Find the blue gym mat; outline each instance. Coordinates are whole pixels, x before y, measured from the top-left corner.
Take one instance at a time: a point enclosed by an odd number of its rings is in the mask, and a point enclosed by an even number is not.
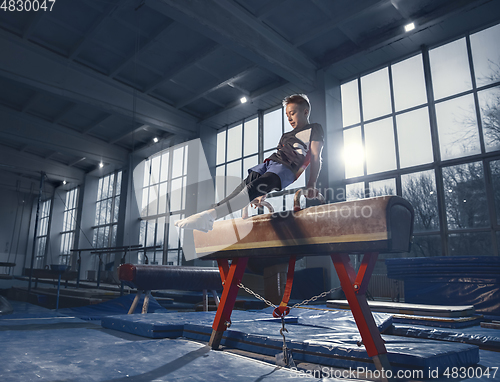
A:
[[[500,330],[496,329],[481,328],[480,326],[457,330],[459,329],[436,329],[418,325],[410,325],[396,324],[387,332],[390,334],[400,336],[416,338],[421,338],[445,341],[450,342],[457,342],[470,344],[479,346],[480,348],[496,351],[500,351]]]
[[[295,317],[287,317],[287,342],[297,361],[316,363],[333,367],[353,368],[364,367],[373,369],[373,363],[362,346],[357,346],[361,339],[357,327],[350,311],[321,310],[322,309],[294,309],[292,313]],[[161,337],[182,337],[205,342],[209,341],[212,331],[211,325],[216,312],[190,312],[188,313],[159,313],[144,315],[126,315],[107,317],[101,320],[101,326],[152,338]],[[473,365],[479,362],[479,350],[476,346],[461,344],[384,336],[389,354],[389,359],[394,368],[404,370],[411,369],[432,370],[443,365],[458,367]],[[281,325],[280,320],[273,319],[271,313],[238,311],[233,311],[231,319],[233,324],[224,334],[221,344],[228,347],[270,356],[274,356],[282,350],[283,340],[279,332]],[[391,326],[392,318],[388,313],[374,313],[374,317],[379,330],[383,331]]]
[[[457,329],[470,327],[478,325],[485,320],[483,315],[476,315],[469,317],[462,317],[458,318],[450,317],[436,317],[424,316],[404,315],[395,314],[393,317],[393,323],[403,324],[420,325],[435,327]]]
[[[200,324],[211,327],[216,312],[210,312],[159,313],[145,314],[120,315],[101,318],[101,325],[105,328],[117,330],[150,338],[176,338],[182,336],[185,324],[191,323],[196,324]],[[279,320],[266,313],[250,313],[242,311],[233,311],[231,318],[231,322],[241,322]],[[287,317],[285,322],[297,322],[297,317]]]
[[[50,381],[70,380],[75,381],[144,381],[148,380],[165,381],[201,381],[205,382],[227,380],[246,382],[274,380],[296,380],[307,375],[301,372],[278,368],[273,365],[226,352],[212,351],[202,344],[185,339],[150,339],[104,328],[93,323],[73,317],[66,317],[57,312],[24,303],[13,302],[14,313],[0,318],[0,378],[2,382],[33,380]],[[321,322],[313,322],[323,316],[325,320],[334,323],[333,317],[335,313],[319,313],[312,310],[293,310],[297,323],[287,322],[287,343],[291,347],[296,361],[327,362],[331,354],[343,351],[351,357],[363,350],[357,347],[356,342],[360,338],[355,329],[329,324],[323,329]],[[477,347],[463,344],[429,340],[411,339],[384,335],[389,352],[397,351],[399,360],[417,359],[421,365],[438,365],[441,374],[446,368],[451,358],[469,358]],[[259,339],[258,347],[268,346],[267,353],[273,356],[281,351],[282,339],[279,333],[280,323],[263,320],[255,321],[252,317],[256,318],[252,312],[234,311],[232,325],[226,333],[237,339],[230,346],[240,348],[252,345],[251,341]],[[185,325],[184,336],[189,332],[209,336],[214,312],[188,312],[193,323]],[[479,350],[481,362],[468,370],[490,370],[489,380],[500,381],[500,372],[493,375],[498,364],[498,352]],[[484,335],[485,328],[466,328],[468,334]],[[138,314],[128,316],[138,318],[166,316],[170,314]],[[328,378],[322,372],[318,381],[339,381],[342,379]],[[483,377],[464,380],[479,382],[487,378]],[[448,379],[442,376],[432,381],[443,382]],[[359,363],[365,367],[366,358],[359,358]],[[350,318],[345,317],[338,321],[350,322]],[[250,341],[246,343],[241,342],[245,335]],[[326,366],[320,370],[332,371]],[[181,317],[185,314],[170,313]]]
[[[4,332],[0,331],[0,359],[2,360],[0,368],[0,378],[2,382],[35,381],[67,381],[78,382],[107,381],[111,380],[118,382],[158,381],[179,382],[189,381],[204,382],[228,380],[241,382],[295,380],[299,377],[299,373],[240,356],[223,352],[212,351],[207,346],[187,340],[134,340],[119,338],[102,331],[82,328],[75,329],[10,331]]]
[[[9,302],[13,309],[13,312],[11,314],[5,315],[0,316],[0,323],[3,319],[26,318],[32,318],[55,317],[63,317],[64,315],[59,312],[35,305],[30,304],[26,302],[13,301],[9,301]]]
[[[354,318],[350,312],[351,311],[329,309],[322,305],[319,306],[293,309],[292,314],[297,317],[297,323],[301,325],[319,327],[325,328],[329,329],[340,325],[346,330],[352,330],[357,333],[358,331]],[[391,314],[386,313],[372,312],[376,324],[380,332],[382,333],[392,325],[393,319]],[[267,308],[261,311],[271,314],[274,308]]]
[[[81,307],[59,309],[59,313],[77,317],[86,320],[99,320],[103,317],[113,315],[127,314],[135,297],[135,294],[129,294],[104,302]],[[161,312],[166,312],[168,311],[164,308],[151,296],[149,300],[148,309],[148,313]],[[142,295],[135,309],[134,313],[141,313],[144,300],[144,295]]]
[[[287,345],[291,350],[296,361],[315,363],[334,367],[351,368],[366,368],[374,370],[373,361],[368,356],[364,348],[357,345],[361,338],[357,331],[347,329],[341,326],[334,329],[328,329],[291,324],[286,326],[288,333],[286,333]],[[451,367],[464,367],[474,365],[479,362],[479,351],[478,347],[471,345],[441,342],[417,339],[401,338],[390,336],[383,336],[388,353],[389,360],[394,370],[420,369],[426,373],[444,365]],[[260,323],[235,323],[224,334],[221,345],[266,355],[273,356],[281,351],[283,343],[282,337],[279,332],[282,324],[271,322]],[[183,333],[185,338],[208,342],[212,331],[211,327],[202,325],[186,324]]]

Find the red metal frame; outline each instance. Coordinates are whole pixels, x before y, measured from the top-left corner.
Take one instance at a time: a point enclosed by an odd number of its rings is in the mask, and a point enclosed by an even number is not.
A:
[[[366,349],[369,356],[372,357],[387,353],[385,346],[377,327],[366,299],[365,293],[379,253],[365,253],[357,275],[352,265],[348,254],[332,254],[331,257],[340,281],[342,287]]]
[[[214,349],[218,349],[224,331],[226,330],[230,321],[230,317],[235,303],[239,288],[238,285],[240,283],[248,261],[248,257],[241,257],[233,260],[229,269],[227,268],[228,264],[227,260],[218,260],[219,268],[224,287],[215,318],[212,326],[213,330],[209,345]]]
[[[386,370],[391,367],[387,359],[387,351],[368,304],[365,295],[367,287],[378,257],[378,253],[371,252],[364,255],[357,274],[350,261],[349,255],[345,253],[331,255],[332,260],[359,331],[368,354],[374,361],[378,369],[385,368]],[[218,348],[224,331],[227,329],[238,291],[238,285],[241,281],[248,259],[246,257],[233,260],[229,268],[227,260],[217,260],[224,287],[220,303],[212,326],[213,330],[209,345],[214,349]]]

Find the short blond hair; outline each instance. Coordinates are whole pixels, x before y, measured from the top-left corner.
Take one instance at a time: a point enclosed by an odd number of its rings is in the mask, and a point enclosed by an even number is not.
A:
[[[288,104],[295,104],[303,106],[309,110],[309,115],[311,111],[311,105],[308,97],[304,94],[295,94],[289,96],[284,99],[282,103],[285,108]]]

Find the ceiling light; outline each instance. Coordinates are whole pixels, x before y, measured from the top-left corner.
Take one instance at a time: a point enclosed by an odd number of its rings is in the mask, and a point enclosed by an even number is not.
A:
[[[103,162],[100,162],[99,164],[99,168],[102,168],[104,166]]]
[[[154,143],[157,143],[158,142],[158,138],[156,137],[153,138]]]
[[[66,185],[67,182],[65,181],[67,180],[63,180],[62,184],[63,182],[63,185]]]
[[[415,29],[415,25],[412,21],[412,23],[410,23],[406,25],[405,26],[404,28],[406,32],[408,32]]]
[[[247,102],[247,98],[246,97],[242,97],[241,99],[240,97],[240,101],[242,104]]]

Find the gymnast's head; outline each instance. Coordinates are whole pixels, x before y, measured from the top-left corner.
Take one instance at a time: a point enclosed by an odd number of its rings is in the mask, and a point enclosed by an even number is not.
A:
[[[303,127],[309,123],[309,118],[311,107],[308,97],[304,94],[295,94],[285,98],[283,101],[283,105],[285,108],[286,115],[290,124],[294,129]]]

